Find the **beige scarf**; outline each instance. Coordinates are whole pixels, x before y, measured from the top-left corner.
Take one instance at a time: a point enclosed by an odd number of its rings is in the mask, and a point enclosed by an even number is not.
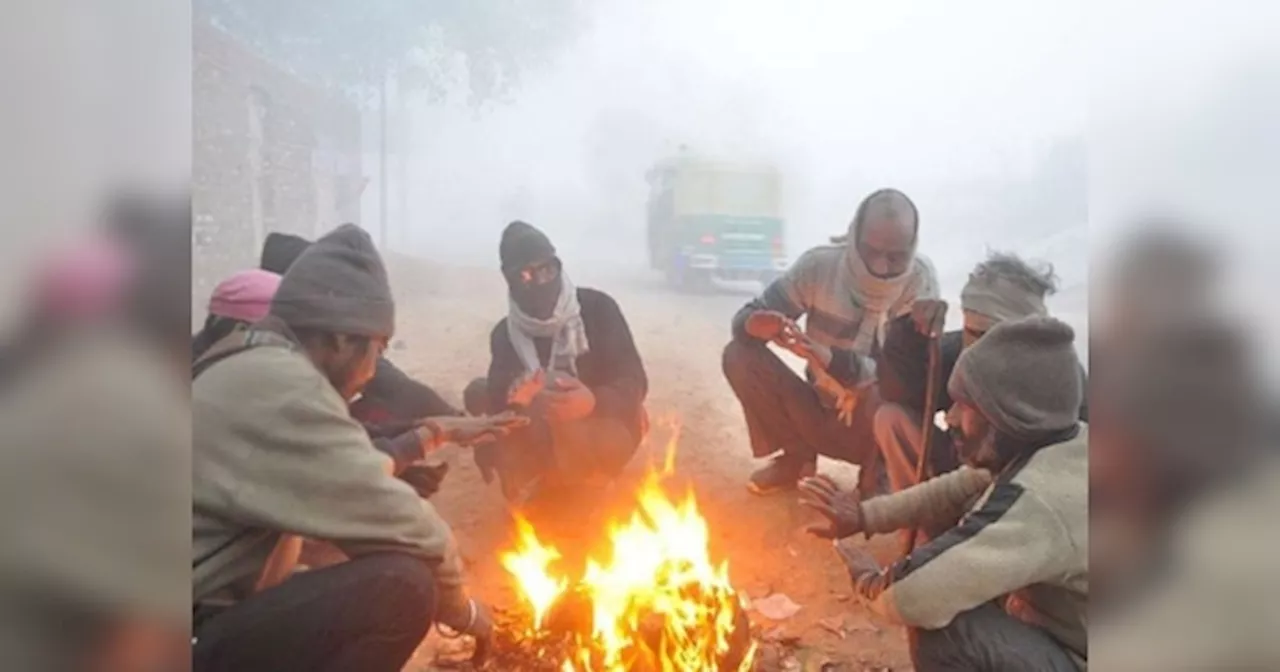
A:
[[[909,288],[917,273],[914,255],[907,271],[892,278],[880,278],[871,273],[854,246],[850,245],[845,254],[846,263],[842,266],[840,281],[853,300],[864,311],[852,349],[859,354],[869,355],[875,343],[883,343],[884,331],[888,321],[889,312]]]
[[[560,275],[561,291],[553,312],[550,318],[543,320],[532,317],[521,310],[514,300],[509,300],[507,327],[509,338],[526,371],[533,371],[542,367],[534,342],[535,338],[552,338],[552,349],[548,369],[548,373],[562,373],[573,377],[577,377],[576,360],[588,351],[589,347],[575,285],[562,270]]]

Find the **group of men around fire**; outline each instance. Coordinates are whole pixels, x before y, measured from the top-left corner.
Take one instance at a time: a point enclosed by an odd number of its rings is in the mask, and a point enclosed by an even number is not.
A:
[[[427,464],[428,455],[447,443],[471,447],[486,484],[496,478],[513,507],[571,492],[603,492],[623,470],[648,432],[646,371],[621,308],[606,292],[574,285],[548,236],[525,222],[513,222],[502,233],[498,254],[509,291],[508,313],[491,330],[489,372],[466,387],[461,411],[383,357],[395,334],[395,306],[383,261],[365,231],[343,224],[314,243],[278,233],[268,237],[260,267],[220,283],[209,303],[209,318],[193,342],[193,657],[195,670],[400,670],[434,623],[475,638],[482,657],[494,629],[487,608],[469,595],[451,529],[427,500],[441,485],[446,466]],[[722,362],[726,379],[743,407],[753,456],[773,459],[751,477],[747,487],[759,494],[796,490],[822,517],[810,532],[833,541],[860,599],[908,629],[911,654],[917,670],[1078,670],[1087,667],[1088,519],[1086,383],[1070,327],[1046,314],[1045,297],[1055,290],[1053,276],[1010,255],[994,254],[976,267],[962,291],[963,330],[944,332],[945,305],[931,264],[916,252],[921,218],[903,193],[887,188],[865,198],[844,235],[810,251],[736,314]],[[912,550],[885,568],[847,538],[897,532]],[[347,561],[300,572],[302,540],[328,541],[346,553]],[[860,465],[858,486],[848,490],[816,472],[818,455]],[[797,354],[808,364],[802,378],[770,346]],[[932,422],[944,410],[946,431]]]

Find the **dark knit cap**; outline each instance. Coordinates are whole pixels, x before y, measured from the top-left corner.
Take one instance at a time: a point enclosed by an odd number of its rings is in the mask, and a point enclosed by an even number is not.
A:
[[[325,332],[387,338],[394,333],[394,304],[385,267],[367,232],[352,224],[343,224],[308,247],[284,275],[271,305],[270,314],[281,319],[290,327],[321,330]]]
[[[1037,316],[998,324],[960,355],[948,385],[948,392],[953,399],[971,403],[999,430],[1016,439],[1034,439],[1070,428],[1077,422],[1084,392],[1081,367],[1074,346],[1074,332],[1069,325],[1051,317]]]
[[[301,254],[312,244],[309,240],[296,235],[278,232],[271,232],[266,237],[261,255],[260,268],[280,275],[284,275]]]
[[[549,239],[542,231],[530,224],[518,220],[510,223],[504,230],[501,237],[499,253],[503,273],[519,270],[532,263],[545,260],[555,256],[556,250]]]

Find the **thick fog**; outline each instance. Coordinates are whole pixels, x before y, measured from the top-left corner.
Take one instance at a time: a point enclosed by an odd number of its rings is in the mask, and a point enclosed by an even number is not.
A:
[[[464,262],[494,263],[498,231],[511,218],[524,218],[546,229],[575,264],[596,260],[640,267],[644,259],[645,172],[654,161],[685,143],[693,152],[772,161],[781,168],[791,256],[845,229],[860,198],[877,187],[896,186],[914,197],[922,213],[922,248],[946,274],[967,271],[988,247],[1043,252],[1072,246],[1045,240],[1059,233],[1084,246],[1084,217],[1020,224],[1011,212],[1026,213],[1017,185],[1035,178],[1055,153],[1071,168],[1069,195],[1083,214],[1087,71],[1080,45],[1084,11],[1075,3],[890,3],[637,0],[583,4],[582,25],[545,66],[529,70],[507,100],[477,111],[460,99],[446,105],[414,102],[408,222],[393,222],[390,241],[409,253]],[[1082,280],[1086,253],[1061,259],[1065,280]],[[372,184],[365,194],[365,219],[376,223],[377,191]]]

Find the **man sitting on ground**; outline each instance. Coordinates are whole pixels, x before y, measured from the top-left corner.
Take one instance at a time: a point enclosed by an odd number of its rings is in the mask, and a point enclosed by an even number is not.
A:
[[[373,376],[375,362],[394,332],[394,306],[382,261],[366,233],[353,225],[343,225],[309,247],[283,277],[265,320],[213,347],[196,367],[192,384],[193,662],[194,670],[400,670],[434,621],[475,636],[482,647],[492,627],[485,610],[465,593],[461,567],[449,527],[408,485],[392,476],[393,462],[373,447],[364,428],[350,416],[347,403]],[[426,448],[448,441],[466,443],[507,431],[514,421],[504,416],[487,420],[449,418],[421,426],[399,462],[419,458]],[[337,565],[294,575],[303,537],[335,543],[350,559]]]
[[[950,518],[970,507],[958,524],[883,570],[865,550],[841,541],[835,545],[853,580],[856,594],[882,616],[907,626],[914,668],[922,672],[949,670],[1013,671],[1078,671],[1087,667],[1088,541],[1088,427],[1078,419],[1084,393],[1071,327],[1049,317],[1034,317],[1000,324],[961,354],[947,388],[954,402],[947,420],[966,467],[891,495],[859,502],[856,492],[839,491],[828,479],[814,478],[803,483],[806,500],[829,521],[812,531],[832,539],[912,527]]]
[[[471,414],[508,408],[533,417],[532,425],[475,452],[477,461],[488,483],[496,471],[507,500],[520,503],[536,493],[575,491],[575,486],[587,484],[605,485],[620,472],[634,454],[645,433],[647,422],[643,403],[649,387],[646,374],[626,320],[614,299],[599,290],[576,287],[566,274],[550,240],[541,230],[518,220],[504,229],[499,249],[502,271],[509,288],[509,312],[490,333],[491,363],[486,378],[474,381],[467,390],[466,405]]]
[[[758,459],[782,452],[772,463],[753,474],[747,487],[758,495],[794,486],[801,477],[814,474],[818,454],[862,465],[872,464],[876,454],[872,420],[877,404],[874,391],[875,369],[869,358],[883,342],[883,330],[888,321],[911,312],[916,299],[938,297],[936,276],[929,262],[917,253],[918,215],[914,204],[902,193],[888,188],[869,195],[857,209],[845,243],[818,247],[806,252],[789,271],[738,312],[733,321],[733,339],[723,352],[723,369],[728,382],[743,406],[753,455]],[[844,375],[857,397],[848,420],[841,419],[834,400],[804,381],[765,346],[775,341],[808,358],[804,343],[784,338],[795,330],[794,321],[804,315],[806,339],[828,348],[842,348],[868,360],[854,380]],[[936,319],[932,316],[919,316],[922,325]],[[814,363],[810,357],[810,381],[814,376]]]

